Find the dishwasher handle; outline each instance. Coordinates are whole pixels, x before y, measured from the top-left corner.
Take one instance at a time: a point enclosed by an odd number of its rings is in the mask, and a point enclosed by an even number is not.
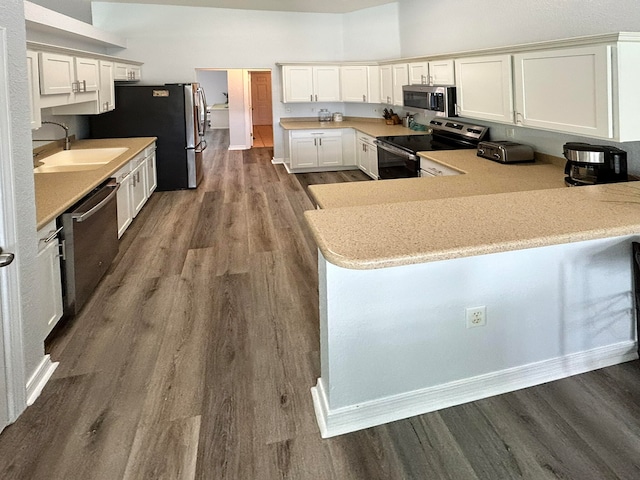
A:
[[[107,204],[108,204],[115,195],[120,187],[120,184],[114,181],[112,181],[105,185],[93,196],[79,208],[80,211],[72,212],[71,217],[74,221],[81,222],[85,221],[100,210]],[[105,197],[103,199],[101,193],[108,189],[112,191]],[[84,207],[90,207],[87,211]]]

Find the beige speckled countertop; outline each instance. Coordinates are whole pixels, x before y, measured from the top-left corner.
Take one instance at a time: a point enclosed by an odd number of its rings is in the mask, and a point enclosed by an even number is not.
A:
[[[126,147],[128,150],[105,165],[97,169],[88,171],[48,173],[34,173],[37,229],[43,227],[81,199],[88,193],[156,140],[156,137],[140,137],[138,138],[97,139],[81,140],[71,143],[71,149]],[[62,150],[62,148],[55,148],[46,153],[52,154]],[[43,156],[39,161],[47,157]]]
[[[543,155],[538,155],[542,162],[513,164],[502,164],[478,157],[475,150],[455,150],[451,151],[423,152],[419,155],[465,173],[461,175],[440,177],[426,177],[365,182],[339,183],[309,186],[309,191],[320,208],[329,208],[403,202],[510,192],[564,187],[564,159]]]
[[[327,129],[353,128],[363,133],[376,137],[380,136],[403,135],[424,135],[426,131],[418,131],[412,130],[401,125],[387,125],[383,119],[370,118],[344,117],[343,122],[318,122],[320,121],[301,118],[281,118],[280,123],[281,127],[286,130]]]
[[[328,261],[341,267],[353,269],[368,269],[398,266],[581,241],[640,233],[640,182],[503,193],[399,203],[392,203],[311,211],[304,213],[319,248]]]

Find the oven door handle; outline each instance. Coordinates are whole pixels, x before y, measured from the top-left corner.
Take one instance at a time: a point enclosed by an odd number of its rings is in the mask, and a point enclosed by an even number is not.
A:
[[[375,140],[374,142],[377,146],[379,148],[386,151],[401,157],[405,159],[417,161],[418,160],[418,156],[414,154],[407,152],[406,151],[390,145],[388,143],[379,141],[380,140]]]

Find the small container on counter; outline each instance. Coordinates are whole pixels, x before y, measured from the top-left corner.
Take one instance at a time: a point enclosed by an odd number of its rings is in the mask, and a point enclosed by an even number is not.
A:
[[[334,112],[333,115],[332,120],[335,122],[342,122],[343,120],[343,114],[339,112]]]
[[[323,122],[330,122],[332,119],[332,114],[325,108],[318,110],[318,121]]]

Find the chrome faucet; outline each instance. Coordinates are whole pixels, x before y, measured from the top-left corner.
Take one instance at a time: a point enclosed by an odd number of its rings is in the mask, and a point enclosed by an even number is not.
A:
[[[64,142],[64,150],[70,150],[70,148],[69,127],[62,123],[55,122],[51,121],[43,121],[40,123],[45,124],[51,124],[56,125],[64,129],[65,133]],[[35,140],[34,138],[34,141],[57,141],[60,139],[47,140],[49,139],[39,139]]]

